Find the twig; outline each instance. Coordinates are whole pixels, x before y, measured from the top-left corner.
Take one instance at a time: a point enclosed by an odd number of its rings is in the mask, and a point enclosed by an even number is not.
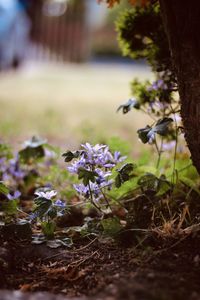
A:
[[[85,258],[84,259],[80,259],[76,261],[72,262],[68,265],[68,267],[71,266],[75,265],[75,267],[78,267],[79,266],[86,261],[92,257],[99,252],[97,250]]]
[[[73,251],[74,252],[72,253],[77,252],[84,250],[94,243],[97,239],[97,237],[95,238],[90,242],[86,245],[80,248]]]
[[[53,258],[57,257],[65,253],[65,251],[61,251],[63,252],[60,252],[56,254],[49,256],[43,259],[43,261],[49,260]]]
[[[170,246],[166,248],[159,250],[155,251],[154,254],[157,255],[155,254],[160,254],[161,253],[169,250],[173,248],[179,244],[187,238],[189,236],[185,236]]]

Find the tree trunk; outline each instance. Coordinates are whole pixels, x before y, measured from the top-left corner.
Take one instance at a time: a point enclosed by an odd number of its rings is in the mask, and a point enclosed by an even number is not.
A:
[[[185,131],[185,136],[191,155],[193,163],[200,175],[200,0],[160,0],[162,17],[169,42],[170,49],[178,82],[178,86],[181,102],[181,114]]]

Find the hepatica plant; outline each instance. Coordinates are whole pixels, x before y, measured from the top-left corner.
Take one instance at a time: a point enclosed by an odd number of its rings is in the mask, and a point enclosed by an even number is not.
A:
[[[51,238],[54,236],[54,232],[56,227],[54,220],[57,216],[59,216],[63,214],[66,208],[66,203],[59,199],[55,199],[56,195],[57,197],[57,192],[54,190],[50,190],[43,188],[41,188],[35,192],[35,197],[34,201],[36,205],[34,211],[30,216],[30,220],[33,221],[36,219],[40,219],[41,223],[42,230],[44,234],[47,238]]]
[[[70,173],[78,175],[78,179],[82,180],[82,183],[74,184],[74,189],[78,192],[80,196],[84,197],[85,199],[89,199],[96,208],[101,211],[100,204],[101,200],[104,200],[109,207],[109,204],[104,192],[111,189],[114,182],[111,178],[112,172],[116,165],[124,161],[127,158],[123,156],[122,157],[120,152],[116,151],[113,153],[111,153],[107,145],[103,145],[97,144],[94,146],[88,143],[81,145],[81,149],[73,152],[72,151],[68,151],[63,154],[64,159],[65,157],[65,162],[71,162],[67,168]]]

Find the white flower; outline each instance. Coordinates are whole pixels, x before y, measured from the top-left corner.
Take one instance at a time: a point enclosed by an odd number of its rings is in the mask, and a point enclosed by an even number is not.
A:
[[[39,192],[41,191],[36,191],[35,194],[36,196],[44,198],[50,200],[57,195],[57,192],[54,190],[50,190],[52,191],[42,192],[44,191]]]

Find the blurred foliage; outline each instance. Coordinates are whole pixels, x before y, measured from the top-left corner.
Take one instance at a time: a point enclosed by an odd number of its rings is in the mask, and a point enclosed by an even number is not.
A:
[[[145,6],[152,0],[128,0],[131,5],[136,5]],[[116,4],[121,4],[119,3],[124,1],[116,0],[98,0],[98,2],[106,2],[108,5],[108,7],[112,7]]]
[[[135,59],[146,59],[151,66],[153,71],[162,73],[162,77],[166,80],[175,80],[175,74],[174,76],[172,65],[167,37],[163,26],[160,12],[160,8],[158,2],[153,3],[155,4],[150,4],[144,7],[138,6],[128,10],[125,10],[117,21],[116,24],[118,35],[119,43],[124,55],[129,56]]]
[[[109,10],[106,18],[106,25],[113,26],[114,26],[114,24],[116,20],[119,16],[123,10],[128,9],[132,8],[131,7],[130,2],[127,0],[125,0],[121,2],[117,5],[111,8],[113,9]]]

